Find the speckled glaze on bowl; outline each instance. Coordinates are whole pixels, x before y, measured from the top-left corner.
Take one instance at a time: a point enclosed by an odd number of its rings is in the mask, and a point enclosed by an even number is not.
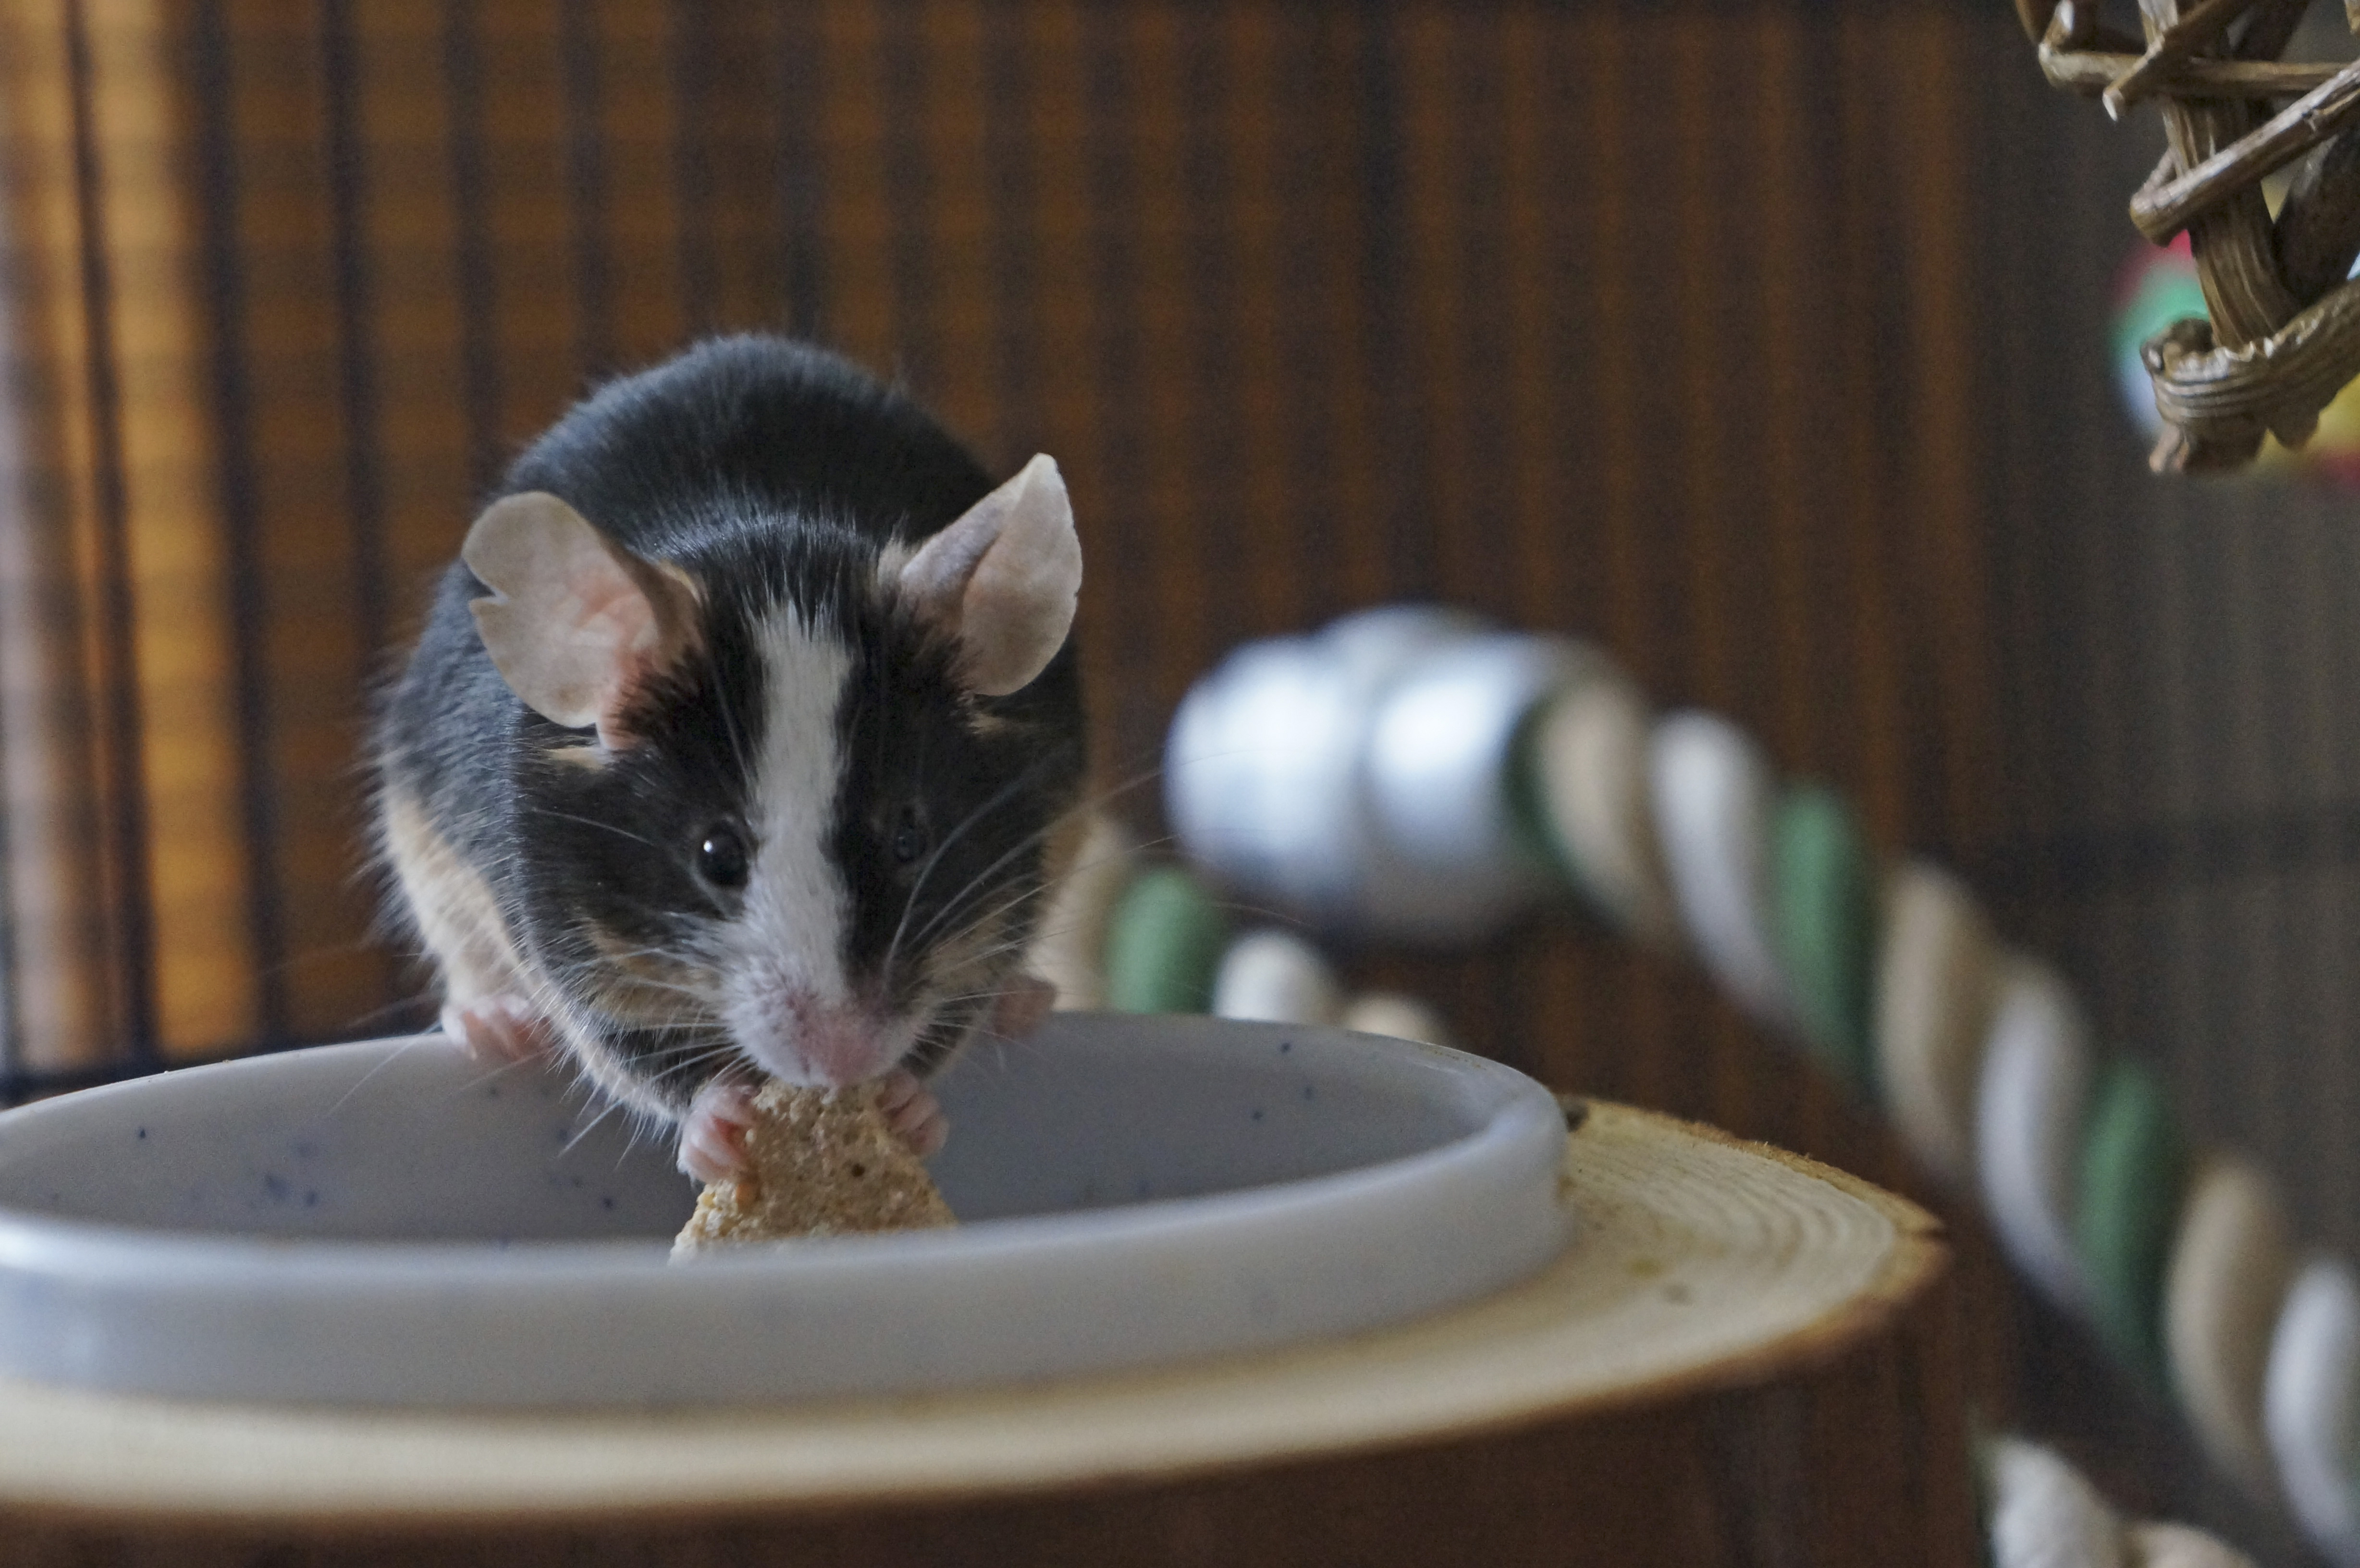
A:
[[[530,1068],[486,1075],[440,1036],[327,1048],[201,1068],[68,1096],[0,1115],[0,1374],[100,1388],[234,1399],[488,1407],[734,1403],[1010,1382],[1240,1351],[1388,1323],[1497,1290],[1537,1270],[1567,1244],[1571,1221],[1557,1191],[1565,1133],[1553,1097],[1521,1073],[1457,1051],[1334,1030],[1182,1018],[1059,1015],[1028,1041],[972,1055],[938,1083],[955,1134],[934,1171],[964,1225],[958,1230],[790,1244],[673,1267],[666,1252],[694,1198],[667,1146],[595,1113],[561,1076]]]

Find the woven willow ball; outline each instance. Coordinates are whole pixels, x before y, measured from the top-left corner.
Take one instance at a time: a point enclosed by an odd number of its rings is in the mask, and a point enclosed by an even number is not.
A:
[[[1358,928],[1373,934],[1424,943],[1464,945],[1485,940],[1553,892],[1559,884],[1542,844],[1519,818],[1513,792],[1518,741],[1527,717],[1550,694],[1582,679],[1601,662],[1587,648],[1565,639],[1495,632],[1440,647],[1405,669],[1382,697],[1370,727],[1361,783],[1371,832],[1369,859],[1354,912]]]
[[[1164,782],[1167,815],[1185,853],[1239,893],[1324,924],[1354,925],[1375,840],[1362,804],[1360,773],[1369,729],[1382,691],[1412,662],[1480,626],[1464,615],[1422,606],[1392,606],[1344,618],[1318,636],[1275,639],[1241,647],[1192,689],[1176,713],[1167,740]]]
[[[1285,1023],[1328,1024],[1335,1021],[1344,1004],[1340,988],[1324,957],[1306,941],[1292,932],[1268,928],[1244,933],[1224,953],[1214,983],[1211,1011],[1221,1018]]]
[[[2360,1568],[2360,1508],[2355,1508],[2354,1477],[2355,1421],[2360,1421],[2360,1283],[2342,1261],[2320,1256],[2304,1265],[2289,1290],[2272,1340],[2265,1383],[2265,1427],[2288,1503],[2315,1544],[2344,1568]]]
[[[2203,301],[2145,338],[2138,352],[2163,428],[2149,462],[2158,471],[2234,468],[2252,462],[2267,433],[2290,449],[2304,446],[2326,408],[2360,370],[2360,283],[2347,281],[2360,241],[2360,139],[2347,130],[2360,118],[2360,65],[2280,60],[2310,6],[2224,1],[2140,6],[2144,38],[2117,35],[2094,4],[2019,0],[2019,12],[2051,84],[2103,98],[2115,118],[2151,100],[2162,119],[2167,154],[2129,201],[2133,224],[2153,245],[2189,235]],[[2294,173],[2274,212],[2262,186],[2267,177],[2290,168]]]
[[[2073,1308],[2086,1303],[2089,1287],[2078,1249],[2075,1226],[2081,1138],[2094,1083],[2095,1066],[2085,1020],[2066,982],[2046,964],[2020,953],[2003,958],[1979,1086],[1975,1128],[1977,1172],[1993,1224],[2010,1257],[2054,1302]]]
[[[2152,379],[2145,361],[2146,346],[2180,321],[2208,317],[2208,307],[2185,232],[2161,249],[2133,240],[2134,255],[2126,265],[2110,333],[2118,387],[2133,425],[2151,441],[2164,434]],[[2348,488],[2360,487],[2360,383],[2349,384],[2319,413],[2316,433],[2299,449],[2266,442],[2256,462],[2256,471],[2293,472],[2331,481]]]
[[[1986,1463],[1990,1506],[1989,1538],[1993,1568],[2129,1568],[2122,1524],[2103,1499],[2076,1470],[2052,1450],[2023,1440],[2005,1437],[1993,1441]]]
[[[1791,995],[1772,937],[1767,833],[1777,784],[1765,758],[1751,738],[1721,716],[1689,709],[1667,715],[1657,722],[1651,744],[1652,799],[1666,862],[1685,930],[1697,953],[1715,978],[1753,1017],[1783,1027],[1792,1017]]]

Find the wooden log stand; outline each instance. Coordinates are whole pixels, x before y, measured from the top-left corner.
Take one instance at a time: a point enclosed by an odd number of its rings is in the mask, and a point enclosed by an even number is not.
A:
[[[221,1407],[0,1384],[0,1559],[14,1564],[458,1563],[1253,1563],[1972,1564],[1978,1553],[1957,1338],[1938,1225],[1912,1204],[1815,1163],[1646,1112],[1579,1105],[1564,1178],[1581,1226],[1573,1247],[1541,1276],[1491,1300],[1387,1331],[1249,1357],[1022,1388],[721,1412],[488,1415]]]

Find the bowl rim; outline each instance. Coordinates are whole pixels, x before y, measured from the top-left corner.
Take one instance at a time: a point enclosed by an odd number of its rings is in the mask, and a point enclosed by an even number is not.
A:
[[[684,1269],[670,1262],[671,1237],[381,1239],[296,1236],[178,1226],[52,1213],[0,1199],[0,1271],[110,1286],[148,1279],[168,1263],[191,1285],[249,1279],[258,1269],[290,1286],[367,1281],[399,1289],[416,1288],[431,1269],[439,1284],[535,1290],[579,1275],[678,1281],[788,1273],[802,1278],[895,1266],[931,1267],[956,1258],[989,1263],[1139,1239],[1185,1238],[1189,1233],[1422,1183],[1483,1162],[1501,1147],[1536,1136],[1535,1123],[1555,1124],[1562,1139],[1563,1116],[1549,1090],[1511,1066],[1449,1047],[1359,1033],[1332,1025],[1283,1025],[1172,1014],[1173,1022],[1337,1036],[1404,1060],[1426,1060],[1491,1102],[1470,1129],[1433,1147],[1319,1174],[1201,1194],[1132,1199],[1093,1209],[963,1220],[956,1228],[820,1237],[715,1250]],[[35,1116],[89,1114],[103,1100],[162,1093],[171,1081],[319,1070],[347,1058],[394,1058],[431,1034],[329,1044],[184,1067],[65,1094],[0,1113],[0,1138]],[[1058,1017],[1082,1022],[1097,1015],[1068,1012]]]

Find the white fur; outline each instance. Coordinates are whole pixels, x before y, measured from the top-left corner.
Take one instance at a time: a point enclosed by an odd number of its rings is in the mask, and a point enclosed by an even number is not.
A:
[[[848,890],[827,852],[842,766],[835,726],[853,662],[849,649],[784,607],[761,630],[761,648],[770,681],[767,728],[754,768],[754,854],[739,933],[746,947],[733,965],[723,1013],[732,1036],[763,1068],[790,1082],[814,1082],[814,1071],[799,1050],[794,1013],[813,1007],[843,1010],[851,1001],[839,943],[851,916]]]

